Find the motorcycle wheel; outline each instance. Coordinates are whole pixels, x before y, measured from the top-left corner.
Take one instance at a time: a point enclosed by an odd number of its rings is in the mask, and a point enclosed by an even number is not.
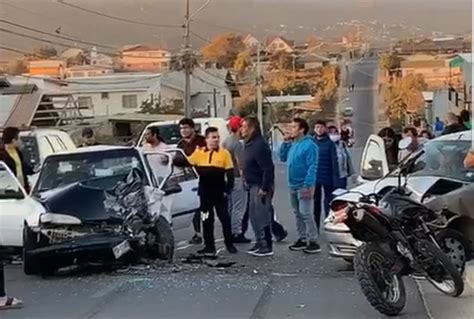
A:
[[[154,238],[150,241],[154,243],[148,246],[148,251],[152,258],[157,258],[163,260],[167,260],[171,262],[173,260],[174,252],[174,237],[171,225],[164,216],[160,216],[152,229],[151,234]]]
[[[438,243],[443,251],[448,257],[450,261],[454,264],[462,276],[465,269],[466,261],[469,257],[468,255],[469,249],[469,245],[463,235],[459,231],[452,229],[447,228],[436,233],[436,239]]]
[[[461,275],[456,267],[449,259],[442,250],[441,250],[431,242],[426,240],[417,241],[417,251],[421,254],[424,259],[431,259],[431,264],[425,269],[426,273],[426,278],[436,289],[445,294],[454,297],[461,295],[464,289],[464,283]]]
[[[404,308],[406,301],[406,293],[403,280],[401,276],[397,274],[388,274],[394,263],[394,259],[390,256],[378,245],[374,243],[365,243],[358,248],[354,258],[354,265],[355,273],[361,287],[363,293],[371,305],[379,312],[388,316],[397,316]]]

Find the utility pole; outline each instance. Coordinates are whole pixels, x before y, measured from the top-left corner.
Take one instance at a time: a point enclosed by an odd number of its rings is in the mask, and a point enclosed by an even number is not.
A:
[[[185,18],[185,22],[184,26],[185,30],[184,37],[184,52],[183,56],[184,62],[185,80],[184,101],[184,105],[185,117],[191,117],[191,71],[192,65],[191,61],[190,42],[190,0],[186,0]]]
[[[258,43],[257,48],[257,55],[256,78],[257,100],[257,114],[258,120],[260,123],[263,132],[263,104],[262,106],[263,100],[261,75],[260,54],[260,43]]]

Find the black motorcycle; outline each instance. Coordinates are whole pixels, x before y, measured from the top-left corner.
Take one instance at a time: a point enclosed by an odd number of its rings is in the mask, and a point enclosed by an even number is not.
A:
[[[417,275],[425,277],[434,287],[445,294],[456,297],[463,293],[464,287],[462,276],[458,270],[441,249],[437,241],[435,232],[428,226],[440,220],[435,212],[410,198],[405,186],[401,186],[401,179],[399,175],[399,186],[391,188],[385,193],[367,195],[361,194],[359,201],[335,200],[331,203],[331,208],[335,212],[332,222],[344,222],[349,228],[354,238],[363,242],[358,249],[354,259],[354,269],[362,290],[369,302],[377,311],[388,316],[396,316],[403,310],[406,300],[406,294],[402,276]]]

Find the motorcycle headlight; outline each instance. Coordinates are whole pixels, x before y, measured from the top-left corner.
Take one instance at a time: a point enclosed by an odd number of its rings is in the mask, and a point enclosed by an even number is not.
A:
[[[40,223],[44,224],[48,224],[69,225],[79,225],[82,223],[80,219],[76,217],[68,215],[62,214],[49,213],[45,213],[40,215]]]

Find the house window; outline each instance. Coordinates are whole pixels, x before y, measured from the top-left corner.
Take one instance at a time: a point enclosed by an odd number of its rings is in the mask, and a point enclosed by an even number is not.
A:
[[[138,108],[137,95],[123,95],[122,98],[122,107],[125,108]]]
[[[161,62],[161,68],[166,69],[164,68],[168,68],[168,63],[166,62]]]
[[[279,43],[278,47],[279,45],[279,48],[284,48],[284,44],[283,43]]]
[[[166,53],[162,53],[161,55],[162,57],[166,57]]]
[[[92,97],[88,96],[80,96],[77,98],[78,108],[81,109],[90,109],[93,107],[92,102]]]
[[[440,71],[440,69],[439,68],[435,68],[434,70],[433,68],[433,73],[439,73]]]
[[[107,92],[102,92],[101,95],[101,99],[109,99],[109,93]]]

